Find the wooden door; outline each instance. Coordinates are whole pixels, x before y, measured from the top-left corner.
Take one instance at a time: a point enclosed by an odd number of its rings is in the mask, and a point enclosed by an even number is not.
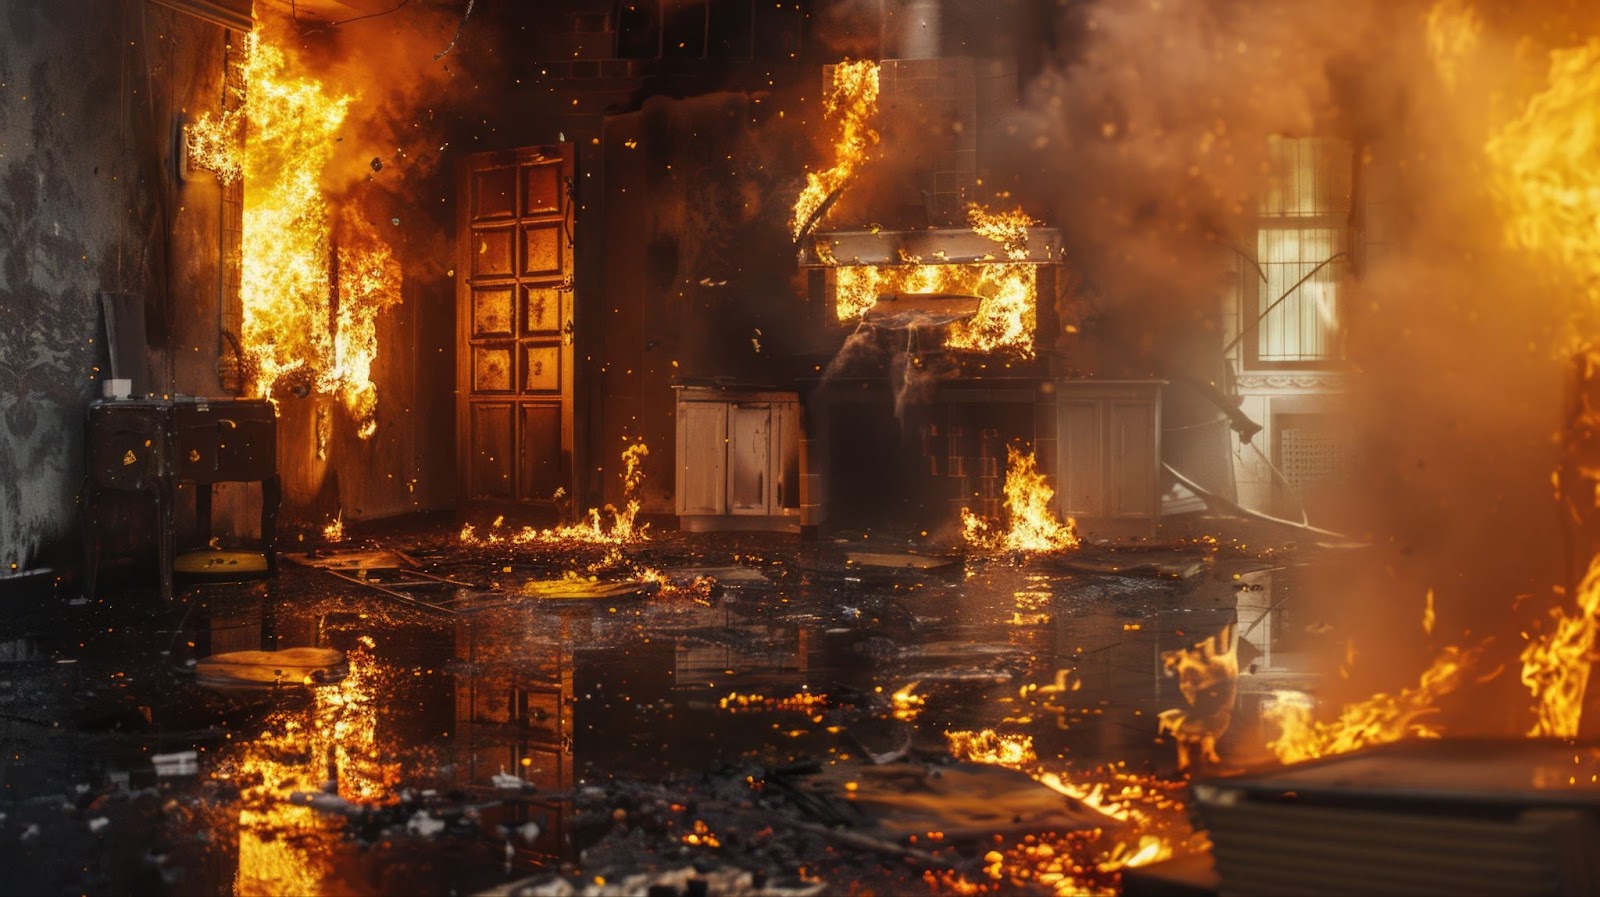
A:
[[[571,143],[467,156],[460,171],[457,263],[458,435],[460,491],[463,498],[550,502],[560,489],[570,492],[573,479],[573,216],[574,153]]]

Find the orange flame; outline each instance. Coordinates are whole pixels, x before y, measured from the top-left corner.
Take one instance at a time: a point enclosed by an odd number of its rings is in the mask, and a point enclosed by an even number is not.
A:
[[[191,159],[226,183],[243,179],[244,199],[241,251],[241,340],[253,394],[267,396],[292,384],[342,398],[364,439],[375,433],[376,388],[370,377],[376,353],[376,320],[383,311],[400,302],[400,268],[389,247],[366,220],[349,209],[331,210],[321,178],[338,145],[354,95],[339,92],[315,79],[295,72],[288,54],[257,31],[246,37],[241,102],[236,110],[201,117],[189,129],[186,143]]]
[[[1600,146],[1600,38],[1592,38],[1582,45],[1551,51],[1545,88],[1532,96],[1515,118],[1497,130],[1485,144],[1509,245],[1542,255],[1574,277],[1588,304],[1571,316],[1567,351],[1592,365],[1596,313],[1600,311],[1600,204],[1600,169],[1593,163]],[[1524,647],[1521,680],[1534,695],[1536,720],[1530,735],[1576,737],[1596,640],[1596,613],[1600,611],[1600,557],[1594,558],[1579,588],[1575,613],[1552,610],[1554,629]]]
[[[1048,552],[1076,549],[1080,544],[1074,520],[1069,517],[1063,525],[1050,507],[1055,493],[1038,472],[1034,453],[1025,454],[1009,446],[1004,504],[1009,516],[1009,528],[1002,532],[996,525],[963,507],[962,514],[964,537],[969,544],[985,549],[1030,552]]]
[[[1211,764],[1221,763],[1215,747],[1217,738],[1228,730],[1237,690],[1238,670],[1236,624],[1230,623],[1219,632],[1191,647],[1161,653],[1161,659],[1167,672],[1178,677],[1180,690],[1188,705],[1188,709],[1170,709],[1159,713],[1159,732],[1173,736],[1177,743],[1180,770],[1189,770],[1193,764],[1192,752],[1198,751],[1202,759]]]
[[[1030,736],[985,730],[945,732],[951,753],[964,760],[1002,766],[1024,772],[1051,789],[1124,824],[1118,828],[1058,837],[1029,837],[1007,851],[993,850],[984,857],[984,874],[991,882],[1024,885],[1037,882],[1056,894],[1114,893],[1115,876],[1123,869],[1149,864],[1171,857],[1180,843],[1186,851],[1201,846],[1184,817],[1182,804],[1173,796],[1181,786],[1123,772],[1109,772],[1094,784],[1082,784],[1041,768]],[[965,879],[950,882],[959,892]]]
[[[1505,238],[1510,245],[1547,255],[1581,278],[1593,311],[1600,303],[1600,207],[1592,200],[1600,191],[1600,170],[1593,163],[1600,139],[1596,132],[1596,109],[1600,109],[1600,37],[1580,46],[1551,51],[1547,88],[1530,99],[1518,117],[1495,132],[1484,148],[1496,175],[1497,194],[1505,222]]]
[[[498,532],[503,518],[496,518],[486,535],[479,536],[471,523],[464,525],[458,536],[459,541],[466,544],[486,545],[507,542],[515,544],[574,542],[593,544],[621,545],[646,539],[646,525],[637,525],[636,519],[642,505],[636,494],[644,479],[642,460],[649,452],[646,443],[638,442],[627,447],[621,455],[625,469],[620,476],[623,483],[624,508],[620,510],[609,504],[602,508],[590,508],[584,523],[541,529],[528,526],[515,533],[503,535]]]
[[[1415,737],[1440,737],[1442,729],[1420,718],[1435,711],[1438,699],[1454,691],[1482,653],[1483,644],[1466,650],[1455,645],[1444,648],[1413,688],[1404,688],[1396,695],[1378,693],[1363,701],[1346,705],[1336,720],[1323,723],[1314,719],[1312,702],[1304,694],[1279,691],[1275,705],[1265,709],[1264,718],[1279,728],[1279,736],[1267,745],[1283,764],[1354,751],[1363,747]]]
[[[377,669],[366,638],[362,645],[348,654],[349,673],[341,683],[315,687],[309,720],[302,710],[282,710],[269,716],[261,736],[241,745],[246,753],[218,772],[219,777],[235,779],[242,787],[239,817],[239,859],[234,890],[240,894],[320,893],[331,868],[332,845],[342,839],[342,822],[330,822],[309,805],[289,800],[295,793],[318,793],[332,770],[341,798],[368,805],[392,803],[400,765],[386,759],[377,742]]]
[[[880,136],[874,125],[879,93],[879,64],[865,60],[856,62],[844,62],[834,66],[832,81],[824,101],[824,118],[837,124],[837,135],[833,144],[835,157],[831,167],[807,173],[806,185],[795,201],[791,231],[797,239],[831,193],[841,188],[867,159],[870,151],[879,141]]]
[[[1600,557],[1595,557],[1578,589],[1577,613],[1569,616],[1558,608],[1551,611],[1555,629],[1541,637],[1530,641],[1521,654],[1522,665],[1521,680],[1534,696],[1536,722],[1529,735],[1575,738],[1578,733],[1587,686],[1594,657],[1597,629],[1597,615],[1600,611]]]
[[[835,268],[835,313],[840,321],[858,320],[885,294],[947,293],[977,296],[981,303],[972,319],[954,324],[945,344],[949,347],[991,352],[1007,350],[1032,358],[1037,319],[1037,265],[1028,263],[1027,228],[1037,223],[1020,210],[993,213],[975,203],[968,206],[968,221],[974,232],[994,242],[1002,255],[995,261],[983,263],[931,264],[916,256],[906,256],[899,265],[840,265]]]

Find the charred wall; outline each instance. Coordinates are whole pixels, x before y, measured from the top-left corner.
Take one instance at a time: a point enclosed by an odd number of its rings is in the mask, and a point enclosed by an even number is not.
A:
[[[593,325],[605,362],[599,374],[604,402],[600,448],[611,457],[626,437],[643,437],[651,448],[646,484],[647,510],[671,513],[676,382],[703,382],[712,378],[753,385],[783,386],[795,375],[792,365],[806,322],[793,245],[783,226],[790,208],[781,177],[790,169],[758,135],[771,135],[783,127],[771,109],[777,99],[742,93],[723,92],[685,99],[653,98],[638,112],[606,118],[604,133],[605,194],[603,307]]]
[[[220,202],[214,192],[178,182],[173,158],[175,114],[219,93],[228,38],[224,28],[143,2],[24,0],[0,7],[0,318],[0,535],[0,575],[74,559],[85,408],[98,389],[104,363],[97,295],[106,290],[142,296],[150,345],[148,372],[157,391],[217,394]]]

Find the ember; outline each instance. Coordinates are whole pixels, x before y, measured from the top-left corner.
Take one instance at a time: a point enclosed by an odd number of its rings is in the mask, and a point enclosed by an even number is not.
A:
[[[1005,851],[993,851],[984,857],[984,874],[990,881],[1020,886],[1036,881],[1058,895],[1115,893],[1119,870],[1169,859],[1178,849],[1187,852],[1203,848],[1205,841],[1190,829],[1178,797],[1183,785],[1109,770],[1093,785],[1082,785],[1041,768],[1030,735],[1003,735],[993,730],[946,732],[951,752],[961,759],[1003,766],[1025,772],[1044,785],[1123,824],[1119,827],[1055,837],[1029,837]]]

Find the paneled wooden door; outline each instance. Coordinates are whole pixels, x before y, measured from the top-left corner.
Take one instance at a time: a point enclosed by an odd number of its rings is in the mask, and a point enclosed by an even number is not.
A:
[[[565,143],[467,156],[460,171],[457,265],[457,424],[460,495],[471,500],[552,501],[562,489],[570,493],[573,476],[573,145]]]

